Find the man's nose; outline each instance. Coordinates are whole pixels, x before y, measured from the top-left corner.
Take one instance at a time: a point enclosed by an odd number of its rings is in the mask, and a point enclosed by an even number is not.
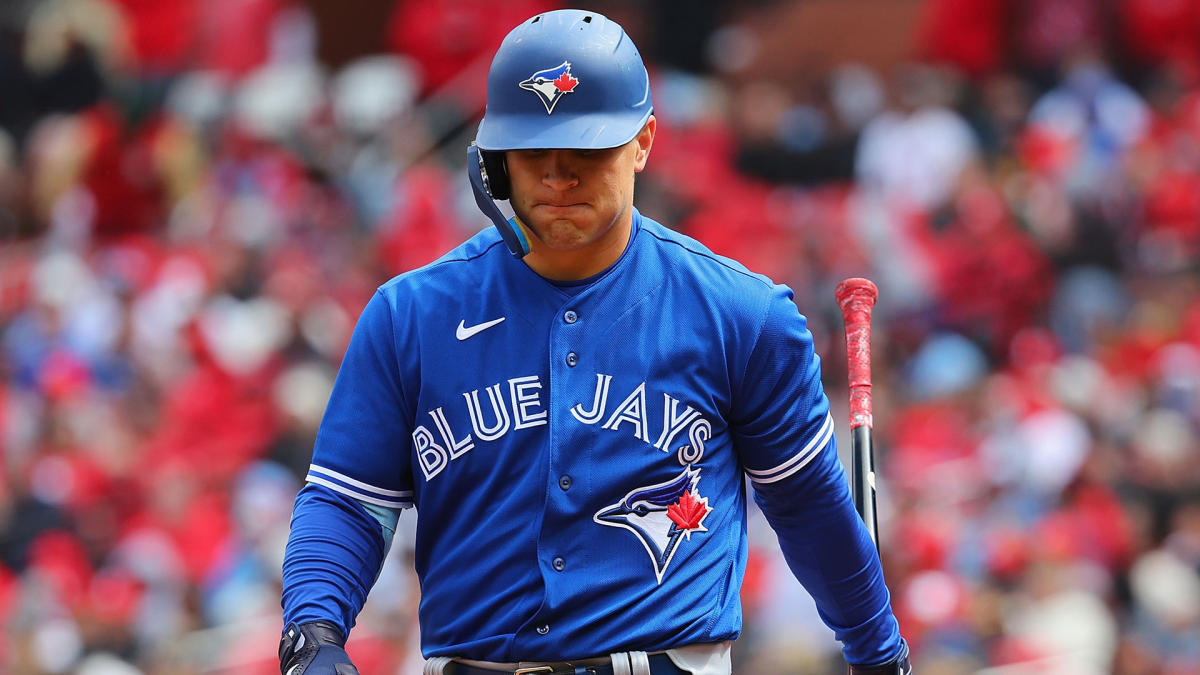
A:
[[[556,191],[564,191],[578,185],[578,176],[567,152],[562,150],[553,150],[548,153],[543,179],[543,183]]]

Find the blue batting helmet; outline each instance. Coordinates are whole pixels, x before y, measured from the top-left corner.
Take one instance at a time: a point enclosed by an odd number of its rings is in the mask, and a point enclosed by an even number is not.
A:
[[[616,147],[631,141],[646,123],[652,111],[649,78],[639,52],[620,25],[598,13],[580,10],[557,10],[532,17],[511,31],[497,50],[489,71],[486,108],[475,142],[484,151],[544,148],[599,149]]]
[[[488,77],[486,110],[475,139],[468,149],[468,175],[478,207],[493,221],[513,255],[519,258],[531,252],[527,233],[517,217],[506,218],[493,201],[511,198],[503,151],[525,149],[603,149],[621,146],[635,138],[651,116],[652,108],[648,74],[635,46],[619,25],[598,13],[579,10],[558,10],[535,16],[510,31],[495,54]]]

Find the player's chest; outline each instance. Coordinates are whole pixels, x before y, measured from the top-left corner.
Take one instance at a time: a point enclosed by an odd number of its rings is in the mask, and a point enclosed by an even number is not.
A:
[[[421,398],[431,401],[450,395],[463,396],[474,390],[503,385],[515,396],[529,378],[537,378],[543,391],[559,399],[593,391],[597,374],[674,386],[696,386],[712,394],[725,380],[725,344],[718,331],[693,318],[671,310],[669,299],[659,295],[646,302],[604,303],[589,295],[572,299],[563,297],[522,302],[494,303],[484,306],[463,304],[434,311],[422,320],[417,343],[409,347],[417,350]]]
[[[452,335],[453,342],[442,339],[437,350],[422,350],[420,388],[413,411],[414,451],[427,481],[469,454],[494,460],[519,457],[552,441],[555,446],[575,445],[612,452],[675,452],[686,446],[694,448],[724,429],[723,415],[730,392],[721,345],[687,338],[686,331],[662,329],[656,312],[638,309],[618,321],[589,317],[587,305],[567,303],[537,316],[516,312],[451,316],[441,322],[441,330]]]

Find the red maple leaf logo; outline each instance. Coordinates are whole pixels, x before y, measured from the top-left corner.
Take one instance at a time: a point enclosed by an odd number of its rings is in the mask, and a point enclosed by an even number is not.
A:
[[[667,510],[667,515],[676,525],[679,529],[689,533],[693,530],[705,530],[701,523],[711,510],[707,503],[707,498],[695,499],[691,492],[685,492],[680,498],[678,502],[669,506]]]
[[[568,72],[564,72],[557,78],[553,82],[558,90],[564,93],[570,93],[578,83],[578,79],[571,76]]]

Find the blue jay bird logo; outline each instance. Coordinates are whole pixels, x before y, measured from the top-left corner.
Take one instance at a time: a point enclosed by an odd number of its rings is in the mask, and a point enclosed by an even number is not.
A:
[[[580,81],[571,75],[571,64],[565,61],[558,66],[536,72],[527,79],[519,83],[519,87],[532,92],[536,94],[545,106],[547,114],[551,114],[558,101],[564,96],[573,92]]]
[[[594,522],[603,525],[623,528],[637,536],[652,559],[659,585],[681,541],[689,538],[694,532],[707,532],[703,522],[712,510],[706,497],[701,497],[697,489],[701,470],[688,465],[678,476],[666,482],[634,489],[618,502],[600,510],[593,517]]]

